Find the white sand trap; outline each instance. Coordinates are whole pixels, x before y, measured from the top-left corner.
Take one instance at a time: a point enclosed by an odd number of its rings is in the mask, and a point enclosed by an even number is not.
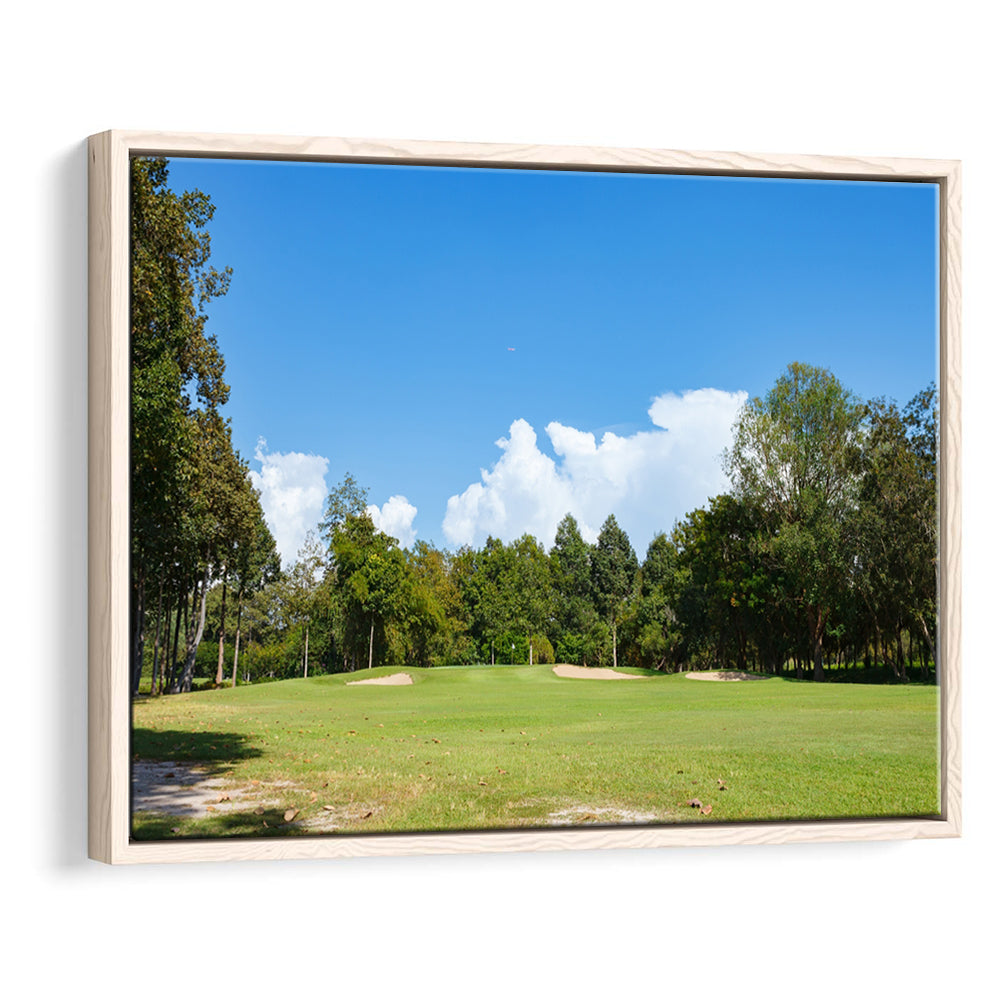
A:
[[[643,679],[641,676],[624,674],[609,668],[599,668],[583,667],[567,664],[560,664],[553,667],[553,672],[560,677],[571,678],[581,678],[615,680],[624,680]]]
[[[412,677],[409,674],[401,672],[386,676],[370,679],[347,682],[348,685],[409,685],[413,683]]]
[[[764,675],[754,674],[738,671],[703,671],[699,672],[689,672],[685,675],[688,679],[712,681],[746,681],[767,679]]]

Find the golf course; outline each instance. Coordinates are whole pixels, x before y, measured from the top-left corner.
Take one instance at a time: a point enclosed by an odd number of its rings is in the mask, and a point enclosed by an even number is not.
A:
[[[630,669],[607,671],[573,668],[573,676],[560,676],[551,665],[481,667],[392,667],[136,700],[132,711],[133,838],[139,840],[233,836],[251,837],[636,824],[664,824],[824,818],[922,816],[939,814],[938,689],[932,685],[817,684],[781,677],[732,680]]]

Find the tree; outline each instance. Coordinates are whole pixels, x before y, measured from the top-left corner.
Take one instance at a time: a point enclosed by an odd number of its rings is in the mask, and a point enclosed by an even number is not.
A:
[[[661,531],[651,541],[636,581],[636,595],[630,620],[631,629],[638,665],[662,670],[677,663],[683,635],[676,611],[680,586],[680,570],[676,545]]]
[[[735,424],[733,446],[725,452],[724,463],[738,499],[759,510],[770,525],[769,549],[785,573],[789,596],[801,608],[814,666],[814,679],[823,680],[823,637],[851,569],[850,546],[847,532],[858,501],[863,408],[829,371],[796,362],[789,366],[764,399],[754,398],[745,405]]]
[[[937,572],[936,431],[936,395],[933,387],[919,393],[901,413],[896,405],[881,398],[870,401],[867,407],[868,426],[863,455],[863,478],[856,520],[860,559],[855,582],[874,641],[877,657],[885,658],[898,678],[906,679],[905,659],[902,653],[903,630],[919,637],[928,656],[933,656]],[[895,639],[896,654],[888,652]]]
[[[206,330],[205,305],[227,291],[231,272],[209,267],[210,237],[204,230],[215,209],[206,195],[196,191],[177,195],[167,187],[168,166],[163,158],[137,158],[130,160],[131,184],[130,217],[131,255],[130,289],[131,413],[131,526],[132,684],[135,691],[142,667],[147,583],[157,581],[157,622],[165,586],[169,583],[179,589],[166,600],[180,611],[182,594],[190,589],[204,594],[208,584],[196,562],[204,500],[193,495],[192,482],[199,477],[207,425],[197,417],[215,413],[227,400],[229,389],[224,380],[224,363],[213,335]]]
[[[583,539],[576,518],[567,513],[557,527],[553,546],[549,554],[554,592],[555,639],[560,658],[570,662],[582,662],[585,637],[592,631],[596,614],[594,607],[591,574],[592,547]]]
[[[328,544],[332,544],[334,532],[350,517],[359,517],[365,514],[367,506],[367,489],[361,487],[351,473],[347,472],[339,485],[332,489],[327,498],[323,517],[319,527],[321,534]]]
[[[404,623],[410,600],[411,581],[405,557],[396,540],[376,529],[370,515],[364,513],[359,515],[349,514],[335,526],[332,535],[331,548],[336,587],[341,599],[344,618],[344,642],[355,666],[359,660],[366,659],[370,668],[385,650],[390,626],[399,626]]]
[[[611,631],[613,665],[617,667],[617,630],[625,609],[625,602],[631,593],[638,567],[638,560],[625,531],[620,527],[613,514],[608,516],[601,529],[592,557],[592,583],[598,609],[605,619]]]

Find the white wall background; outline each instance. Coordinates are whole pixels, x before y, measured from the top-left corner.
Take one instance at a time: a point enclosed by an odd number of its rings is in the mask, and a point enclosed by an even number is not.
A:
[[[101,989],[103,996],[342,994],[589,996],[644,991],[714,997],[738,990],[775,996],[976,995],[989,988],[996,933],[997,723],[995,461],[996,457],[998,163],[994,34],[979,3],[857,2],[815,5],[775,0],[709,3],[460,2],[240,3],[181,0],[166,5],[100,0],[88,4],[19,4],[4,17],[2,184],[4,519],[2,741],[3,933],[0,978],[45,995]],[[108,127],[951,157],[965,162],[965,659],[965,835],[960,841],[113,869],[86,860],[85,673],[86,627],[86,283],[85,136]]]

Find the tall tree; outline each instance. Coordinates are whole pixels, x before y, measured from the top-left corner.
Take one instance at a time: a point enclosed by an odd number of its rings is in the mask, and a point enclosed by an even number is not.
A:
[[[224,364],[213,335],[206,330],[205,305],[227,291],[231,271],[209,267],[210,239],[205,227],[215,211],[207,195],[197,191],[177,195],[168,188],[168,166],[163,158],[135,158],[130,162],[131,182],[130,223],[131,249],[131,480],[130,485],[132,552],[132,685],[136,690],[142,665],[147,581],[165,573],[175,574],[178,563],[191,563],[184,550],[199,514],[191,511],[190,482],[197,472],[200,429],[194,418],[197,409],[215,410],[226,402],[229,390],[224,380]]]
[[[572,662],[582,661],[586,637],[593,629],[597,614],[594,608],[591,568],[592,548],[583,538],[576,519],[568,512],[557,526],[553,547],[549,553],[553,586],[555,593],[555,641],[560,658]]]
[[[612,513],[605,521],[601,529],[592,557],[592,583],[598,609],[604,617],[611,631],[613,666],[618,665],[617,631],[625,610],[625,602],[631,593],[638,568],[638,560],[626,532],[620,527]]]
[[[859,401],[828,370],[794,362],[788,368],[763,400],[755,397],[745,405],[735,424],[733,445],[725,454],[724,463],[738,497],[762,512],[774,527],[769,549],[782,566],[792,597],[803,612],[816,680],[823,680],[823,639],[834,608],[851,570],[851,545],[847,535],[859,493],[862,426],[864,410]]]

